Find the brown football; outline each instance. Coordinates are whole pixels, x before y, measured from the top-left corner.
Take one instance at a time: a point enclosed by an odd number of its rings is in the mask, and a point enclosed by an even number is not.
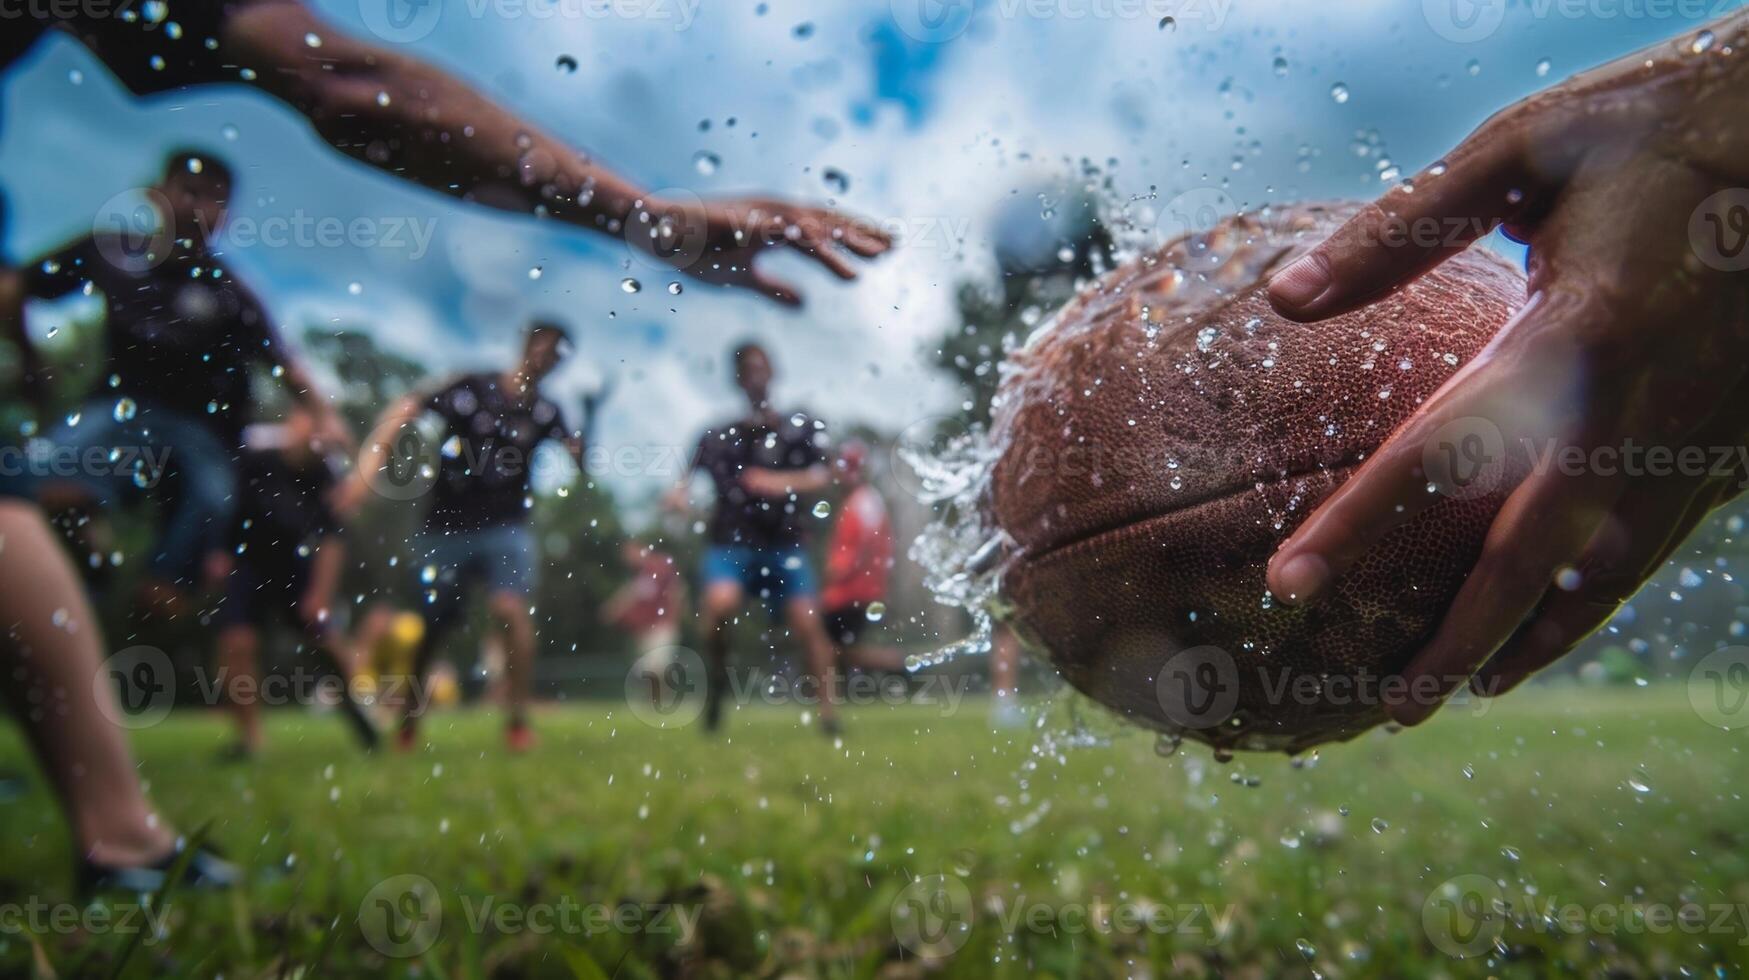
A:
[[[1016,353],[998,396],[990,434],[998,455],[983,500],[984,518],[1004,532],[1010,547],[1000,572],[998,614],[1084,693],[1136,723],[1224,748],[1296,751],[1358,734],[1387,719],[1378,693],[1431,635],[1477,556],[1502,494],[1454,495],[1392,533],[1315,606],[1287,607],[1267,595],[1265,567],[1276,546],[1424,401],[1485,344],[1525,298],[1525,279],[1517,269],[1484,249],[1471,248],[1405,289],[1360,311],[1308,326],[1275,315],[1264,292],[1267,279],[1354,214],[1356,205],[1297,205],[1229,219],[1129,262],[1080,294]]]

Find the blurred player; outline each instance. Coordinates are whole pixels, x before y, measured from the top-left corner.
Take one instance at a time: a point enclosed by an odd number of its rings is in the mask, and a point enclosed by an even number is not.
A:
[[[538,580],[538,548],[529,524],[532,463],[536,449],[548,440],[565,445],[581,468],[583,449],[580,437],[567,428],[560,409],[540,394],[539,386],[570,350],[567,331],[553,323],[537,322],[527,333],[520,363],[504,372],[462,375],[428,396],[410,396],[389,409],[374,428],[343,496],[342,511],[355,515],[370,494],[370,481],[391,467],[392,440],[404,439],[424,415],[436,415],[443,427],[433,444],[441,447],[432,504],[413,549],[421,577],[419,592],[427,597],[426,627],[414,665],[415,684],[422,683],[443,638],[455,625],[474,586],[483,587],[494,626],[504,632],[509,711],[508,746],[522,752],[534,744],[527,717],[536,639],[531,607]],[[398,743],[404,749],[414,746],[422,706],[415,698],[404,715]]]
[[[368,749],[374,748],[379,738],[367,711],[356,699],[352,658],[342,648],[346,642],[331,612],[346,554],[330,499],[339,483],[310,413],[294,405],[274,436],[275,446],[248,449],[240,459],[239,511],[232,540],[232,565],[217,618],[220,627],[217,658],[230,687],[231,679],[253,680],[260,690],[258,660],[263,627],[278,620],[295,628],[303,648],[316,654],[318,669],[344,683],[342,708],[358,739]],[[259,698],[246,695],[230,699],[240,738],[229,754],[242,759],[254,755],[262,744]]]
[[[602,621],[633,636],[638,656],[635,664],[647,676],[652,704],[663,704],[667,672],[674,662],[673,648],[680,640],[680,626],[685,598],[683,579],[671,555],[635,539],[629,539],[621,546],[621,559],[632,576],[603,605],[600,615]]]
[[[840,448],[838,460],[839,479],[847,491],[835,519],[825,565],[824,616],[829,636],[845,654],[848,664],[862,669],[904,673],[904,657],[898,650],[871,642],[869,636],[883,616],[894,557],[893,531],[885,500],[867,478],[868,447],[859,440],[849,440]]]
[[[253,406],[252,374],[273,374],[309,416],[317,433],[330,442],[346,440],[344,423],[322,397],[299,359],[281,340],[269,316],[249,290],[231,275],[215,249],[233,188],[229,169],[216,158],[192,150],[171,153],[153,195],[168,234],[141,242],[122,232],[92,234],[29,264],[23,278],[27,296],[51,300],[81,290],[98,292],[106,301],[106,345],[95,355],[101,380],[79,409],[46,436],[47,446],[85,461],[95,452],[115,465],[85,469],[74,477],[44,477],[38,488],[46,504],[111,508],[152,488],[155,498],[169,504],[148,561],[147,598],[168,603],[199,584],[207,557],[221,550],[238,498],[234,460]],[[31,401],[42,410],[49,382],[21,317],[13,322]]]
[[[819,716],[824,733],[838,733],[834,673],[835,651],[821,617],[815,579],[804,546],[804,521],[811,506],[805,499],[824,491],[832,480],[824,425],[799,412],[784,415],[772,408],[769,393],[773,372],[767,352],[750,342],[733,351],[734,376],[748,403],[742,418],[706,432],[698,443],[691,472],[667,497],[670,509],[688,510],[691,473],[702,470],[712,481],[715,499],[700,576],[707,662],[706,728],[713,731],[721,725],[722,699],[728,692],[728,628],[752,594],[776,617],[780,615],[806,650],[808,670],[819,689]]]

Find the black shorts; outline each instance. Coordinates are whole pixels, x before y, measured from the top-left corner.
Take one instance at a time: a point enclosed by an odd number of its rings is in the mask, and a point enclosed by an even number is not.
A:
[[[833,642],[845,647],[856,646],[875,625],[869,620],[866,605],[858,603],[829,610],[824,613],[824,621],[829,636]]]
[[[242,626],[264,627],[275,621],[297,628],[303,627],[297,610],[308,586],[308,574],[304,568],[297,566],[276,568],[264,567],[248,561],[239,561],[226,581],[223,600],[215,618],[215,624],[221,627]]]

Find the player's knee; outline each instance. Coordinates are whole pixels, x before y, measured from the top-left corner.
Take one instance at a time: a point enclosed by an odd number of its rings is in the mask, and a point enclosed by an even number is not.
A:
[[[501,590],[491,594],[488,600],[488,609],[494,618],[507,625],[518,626],[525,624],[529,621],[528,600],[526,596],[513,591]]]
[[[716,583],[707,587],[701,605],[708,625],[718,624],[734,616],[739,610],[744,600],[743,590],[733,583]]]

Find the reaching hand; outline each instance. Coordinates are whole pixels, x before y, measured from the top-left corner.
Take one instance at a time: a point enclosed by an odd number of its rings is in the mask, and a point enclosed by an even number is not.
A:
[[[1366,305],[1426,271],[1498,226],[1529,246],[1529,302],[1486,348],[1429,400],[1283,544],[1269,566],[1269,587],[1287,603],[1312,602],[1388,531],[1441,501],[1423,454],[1442,429],[1484,432],[1529,474],[1510,491],[1471,573],[1435,636],[1404,671],[1410,691],[1424,674],[1447,679],[1472,674],[1479,693],[1499,694],[1566,653],[1603,624],[1708,513],[1743,489],[1742,444],[1749,431],[1749,42],[1749,16],[1739,14],[1696,34],[1579,76],[1501,112],[1434,166],[1384,197],[1271,282],[1270,299],[1282,315],[1305,322]],[[1396,720],[1413,725],[1434,712],[1439,701],[1394,705]]]
[[[788,306],[801,306],[802,297],[795,285],[776,279],[757,266],[756,259],[765,250],[787,247],[807,256],[844,280],[855,280],[858,272],[845,252],[871,259],[892,248],[891,236],[872,224],[823,208],[761,198],[715,201],[641,200],[624,221],[627,241],[702,282],[750,289]]]

